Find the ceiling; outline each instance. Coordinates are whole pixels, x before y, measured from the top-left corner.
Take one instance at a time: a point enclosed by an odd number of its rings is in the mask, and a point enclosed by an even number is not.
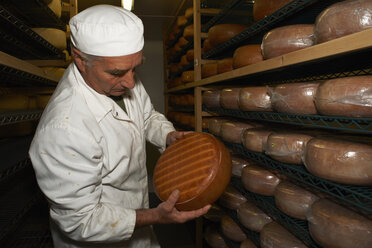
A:
[[[145,40],[162,40],[163,36],[163,31],[168,28],[176,16],[179,9],[181,14],[184,13],[184,9],[192,5],[192,0],[134,0],[134,7],[133,11],[137,16],[141,18],[144,24],[145,30],[144,37],[145,35]],[[99,4],[108,4],[118,6],[120,6],[121,2],[120,0],[78,0],[78,10],[79,12],[91,6]]]

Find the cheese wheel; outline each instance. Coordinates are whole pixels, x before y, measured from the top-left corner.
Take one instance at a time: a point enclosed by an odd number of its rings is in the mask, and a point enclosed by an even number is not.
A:
[[[169,66],[169,72],[173,74],[177,73],[179,69],[178,64],[172,64],[170,65]]]
[[[53,0],[51,1],[47,1],[50,2],[46,4],[48,4],[48,6],[57,17],[60,18],[62,14],[62,5],[60,0]]]
[[[0,110],[24,110],[28,109],[29,105],[29,97],[26,95],[14,94],[10,94],[8,95],[4,95],[0,97]]]
[[[317,112],[314,101],[315,96],[319,83],[315,82],[316,83],[302,83],[284,84],[280,84],[274,87],[271,91],[271,100],[272,106],[276,111],[284,113],[295,114],[317,114]]]
[[[247,237],[246,235],[235,221],[230,217],[226,215],[222,217],[221,222],[221,226],[222,232],[227,238],[236,242],[241,242],[248,238]]]
[[[242,183],[245,189],[253,193],[269,196],[273,196],[275,191],[276,186],[280,183],[280,179],[275,175],[269,171],[258,166],[250,165],[246,165],[242,170],[242,178],[241,176]]]
[[[239,109],[239,98],[240,88],[224,88],[226,89],[222,89],[220,95],[221,93],[220,101],[221,107],[227,109]]]
[[[180,63],[179,61],[178,67],[181,69],[185,66],[189,65],[189,61],[187,60],[186,55],[182,55],[184,56],[181,56]]]
[[[302,164],[302,158],[306,145],[312,136],[303,133],[289,132],[274,132],[269,135],[267,140],[267,144],[264,150],[267,155],[276,160],[284,163],[295,164]]]
[[[47,105],[47,104],[49,101],[51,97],[51,94],[40,94],[36,96],[36,104],[37,108],[42,109],[44,109]]]
[[[179,47],[184,48],[187,44],[188,46],[189,41],[182,36],[181,36],[178,41],[177,43]]]
[[[308,247],[304,244],[291,233],[279,224],[275,222],[271,222],[267,224],[266,224],[260,233],[260,242],[261,248],[306,248]]]
[[[193,7],[189,7],[191,8],[187,8],[185,11],[184,16],[188,19],[193,16]]]
[[[315,101],[316,107],[321,114],[326,115],[334,115],[352,117],[359,117],[372,118],[372,76],[359,76],[357,77],[339,78],[326,81],[320,84],[315,96]]]
[[[210,246],[213,248],[228,248],[223,238],[218,232],[216,227],[210,225],[206,227],[206,230],[204,234],[204,238],[208,244]]]
[[[186,57],[189,62],[190,63],[194,61],[194,49],[191,49],[186,52]]]
[[[159,198],[163,201],[167,200],[172,191],[176,189],[180,190],[180,196],[175,206],[180,210],[191,210],[198,209],[217,200],[223,192],[230,181],[231,173],[231,161],[230,154],[226,147],[217,139],[213,135],[205,133],[194,132],[185,135],[170,146],[165,151],[160,157],[155,167],[154,174],[154,181],[155,191]]]
[[[258,232],[260,232],[264,226],[272,221],[271,217],[270,217],[264,213],[264,212],[251,202],[248,201],[242,204],[241,204],[237,210],[237,212],[238,218],[241,224],[250,230]]]
[[[179,86],[183,84],[181,77],[176,77],[178,78],[175,78],[171,80],[168,81],[167,84],[168,89],[173,88]]]
[[[58,77],[59,79],[62,78],[63,75],[66,69],[61,67],[42,67],[43,71],[44,69],[45,74],[50,75],[54,75]]]
[[[257,125],[256,123],[250,122],[229,121],[222,123],[221,128],[220,135],[223,140],[227,142],[241,144],[242,140],[242,133],[247,129],[256,127]]]
[[[208,130],[209,128],[209,123],[212,118],[213,117],[203,117],[202,120],[202,129],[204,130]]]
[[[315,35],[317,43],[321,43],[344,36],[361,31],[372,27],[372,2],[369,0],[350,0],[337,3],[330,6],[321,12],[317,17],[315,23]]]
[[[240,24],[218,24],[216,25],[211,27],[208,31],[208,39],[212,47],[215,47],[229,40],[246,29],[248,27],[247,26]]]
[[[186,71],[182,72],[181,77],[181,81],[184,83],[193,82],[194,80],[194,70],[188,70],[190,71]]]
[[[245,166],[249,165],[253,165],[257,163],[255,162],[249,161],[240,157],[233,155],[232,158],[232,176],[240,178],[241,176],[242,170]]]
[[[308,171],[316,176],[340,183],[358,185],[372,186],[372,145],[331,137],[318,137],[310,140],[307,144],[304,155],[304,163]]]
[[[294,218],[306,220],[307,216],[306,216],[312,205],[318,198],[316,195],[302,188],[287,181],[283,181],[276,187],[274,196],[275,198],[275,203],[278,208],[279,209],[286,214]]]
[[[67,47],[66,32],[63,31],[58,29],[52,28],[33,28],[31,29],[52,45],[58,49],[63,50],[65,50]]]
[[[187,18],[184,16],[178,16],[176,21],[176,25],[179,27],[182,27],[186,25],[187,23]]]
[[[202,45],[203,49],[203,53],[206,53],[213,49],[213,48],[210,42],[210,38],[209,40],[208,38],[203,41],[203,47]]]
[[[209,123],[209,129],[208,129],[210,133],[217,136],[221,136],[221,127],[223,123],[229,121],[229,119],[224,118],[220,118],[217,117],[213,118],[212,118]]]
[[[203,217],[213,222],[220,222],[221,219],[225,213],[223,209],[219,206],[215,204],[212,204],[211,207],[206,214],[203,215]]]
[[[249,87],[241,88],[241,89],[239,93],[239,107],[241,110],[248,111],[273,111],[271,104],[271,99],[268,88],[265,86],[253,86]]]
[[[248,45],[242,46],[238,48],[234,51],[233,58],[233,67],[234,69],[242,67],[263,61],[263,58],[261,50],[261,46],[257,44],[253,45]]]
[[[217,74],[217,63],[209,63],[207,64],[203,64],[201,68],[201,74],[202,78],[204,78],[212,76]]]
[[[340,248],[368,248],[372,247],[372,221],[356,213],[341,206],[326,199],[320,199],[313,204],[308,219],[309,230],[313,239],[324,248],[331,248],[335,247]]]
[[[251,151],[258,152],[264,152],[264,148],[268,147],[267,146],[267,141],[269,136],[273,131],[266,128],[250,128],[252,129],[247,129],[243,132],[242,137],[242,143],[245,148]]]
[[[218,60],[217,65],[217,71],[219,74],[222,73],[227,72],[233,70],[233,58],[224,58],[226,59]]]
[[[255,0],[253,7],[253,15],[254,19],[256,22],[275,12],[277,10],[289,3],[292,0]]]
[[[183,35],[184,38],[190,41],[193,40],[194,34],[194,27],[192,23],[191,25],[189,25],[184,28]]]
[[[293,25],[279,27],[271,30],[264,35],[261,46],[262,50],[263,58],[268,59],[275,57],[295,51],[308,47],[313,46],[315,42],[314,39],[314,24],[297,24]]]
[[[202,97],[202,101],[205,106],[209,108],[220,108],[220,90],[206,90],[208,91],[204,91]]]
[[[257,248],[257,246],[249,239],[245,239],[247,240],[244,240],[241,244],[239,248]]]
[[[227,208],[234,210],[238,209],[241,204],[247,201],[247,199],[237,190],[232,186],[230,185],[228,185],[223,193],[218,200],[219,204]]]

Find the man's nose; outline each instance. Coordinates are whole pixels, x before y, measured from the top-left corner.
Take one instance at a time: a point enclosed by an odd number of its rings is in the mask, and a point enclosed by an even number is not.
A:
[[[128,71],[122,80],[121,85],[125,87],[130,89],[134,88],[135,84],[134,71]]]

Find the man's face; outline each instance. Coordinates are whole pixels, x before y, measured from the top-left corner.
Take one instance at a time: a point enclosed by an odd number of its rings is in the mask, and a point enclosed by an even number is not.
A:
[[[84,71],[82,74],[87,84],[99,93],[109,96],[119,96],[125,93],[128,89],[132,89],[135,85],[134,75],[136,67],[142,63],[142,51],[141,51],[134,54],[117,57],[103,57],[99,59],[92,61],[92,64],[90,66],[85,63],[84,67]]]

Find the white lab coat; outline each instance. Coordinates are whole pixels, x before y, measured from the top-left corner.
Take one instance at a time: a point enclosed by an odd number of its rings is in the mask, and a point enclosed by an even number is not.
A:
[[[124,98],[127,114],[109,97],[99,94],[86,84],[76,66],[73,62],[66,71],[47,106],[42,116],[32,143],[29,153],[37,178],[38,184],[50,203],[51,228],[55,247],[136,247],[141,248],[150,247],[158,247],[150,240],[153,233],[150,226],[137,228],[134,230],[136,218],[135,210],[149,208],[148,197],[148,181],[146,167],[146,156],[145,145],[146,139],[164,151],[166,144],[166,137],[168,133],[175,130],[172,124],[161,114],[154,110],[149,97],[141,82],[137,79],[135,87],[130,91],[130,97]]]

